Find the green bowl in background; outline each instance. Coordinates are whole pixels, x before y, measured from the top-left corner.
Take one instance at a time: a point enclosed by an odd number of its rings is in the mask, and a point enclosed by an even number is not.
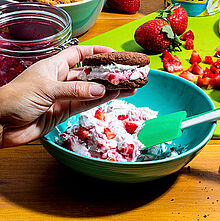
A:
[[[90,29],[95,23],[98,17],[104,6],[106,0],[82,0],[82,1],[66,4],[55,5],[60,8],[61,8],[67,12],[70,16],[72,20],[72,29],[73,37],[79,36],[79,35],[84,33]]]
[[[175,157],[158,160],[143,162],[119,162],[103,160],[81,155],[68,150],[60,146],[55,143],[55,137],[58,137],[59,132],[64,132],[67,125],[68,121],[75,122],[77,117],[76,115],[67,121],[57,126],[56,128],[41,139],[43,145],[52,156],[65,165],[83,174],[97,178],[112,181],[133,183],[138,182],[151,181],[171,174],[179,170],[189,162],[200,152],[202,148],[209,140],[212,136],[216,126],[216,122],[209,122],[198,125],[185,130],[184,131],[181,137],[173,141],[177,145],[181,144],[182,145],[187,146],[187,151]],[[137,91],[136,95],[123,99],[139,107],[143,106],[147,106],[153,110],[159,111],[159,116],[162,115],[182,110],[186,110],[188,116],[201,113],[215,108],[211,100],[204,91],[192,83],[177,76],[162,71],[154,70],[149,71],[149,81],[147,85]]]

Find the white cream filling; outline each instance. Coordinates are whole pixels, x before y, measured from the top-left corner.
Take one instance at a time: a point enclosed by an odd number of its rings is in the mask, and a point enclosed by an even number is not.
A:
[[[98,66],[86,66],[83,71],[80,72],[78,76],[78,79],[81,80],[91,80],[95,79],[108,80],[108,77],[109,73],[114,73],[119,79],[122,78],[126,77],[129,80],[143,79],[143,78],[147,77],[148,74],[150,69],[148,66],[140,67],[136,66],[124,65],[115,63],[113,64],[104,65]],[[88,75],[84,70],[88,68],[92,69],[91,70],[91,71]]]

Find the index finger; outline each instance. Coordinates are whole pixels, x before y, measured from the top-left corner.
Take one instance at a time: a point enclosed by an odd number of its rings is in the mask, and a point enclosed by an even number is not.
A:
[[[59,65],[63,65],[63,62],[66,62],[70,68],[74,67],[75,65],[81,61],[87,56],[99,53],[106,53],[115,51],[112,48],[103,46],[95,45],[91,45],[89,46],[73,46],[66,49],[61,52],[53,57],[53,59],[57,60],[55,62]]]

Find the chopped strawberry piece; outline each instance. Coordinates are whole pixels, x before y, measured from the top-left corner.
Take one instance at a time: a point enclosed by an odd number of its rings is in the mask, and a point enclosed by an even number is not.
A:
[[[112,161],[116,161],[114,158],[110,157],[109,156],[106,160]]]
[[[128,144],[127,149],[127,154],[131,155],[132,154],[134,149],[134,145],[132,144]]]
[[[187,70],[185,71],[184,71],[178,75],[180,76],[178,77],[181,77],[190,81],[195,82],[196,82],[196,76]]]
[[[166,60],[172,60],[173,58],[173,57],[170,52],[166,49],[166,51],[165,49],[163,53],[162,53],[161,57],[163,61]]]
[[[220,68],[220,59],[217,59],[217,61],[213,63],[214,67],[218,68],[219,70]]]
[[[216,88],[219,89],[220,89],[220,75],[219,75],[215,78],[216,84]]]
[[[128,115],[118,115],[118,120],[124,120],[128,118]]]
[[[86,74],[86,75],[91,74],[89,73],[93,70],[90,68],[85,68],[84,71]]]
[[[213,60],[211,56],[205,56],[204,61],[205,64],[213,64]]]
[[[164,60],[163,63],[164,69],[170,73],[177,72],[179,72],[183,70],[182,65],[183,64],[179,61],[172,59],[174,60]]]
[[[107,139],[110,139],[108,140],[115,138],[116,136],[116,134],[112,133],[110,129],[109,128],[105,128],[104,131],[105,136],[106,134]]]
[[[185,49],[188,50],[193,50],[194,48],[193,40],[188,38],[187,40],[186,38]]]
[[[187,41],[185,40],[190,39],[194,40],[194,35],[192,31],[190,30],[186,32],[179,38],[182,40]]]
[[[132,122],[126,121],[122,122],[124,123],[125,128],[128,133],[133,134],[137,128],[138,126],[138,125]]]
[[[194,50],[193,49],[190,60],[188,61],[192,64],[196,62],[199,63],[202,61],[200,56],[198,52]]]
[[[195,62],[192,70],[192,73],[198,75],[203,75],[204,73],[204,69],[200,67],[198,63]]]
[[[117,78],[116,80],[116,75],[112,73],[110,73],[109,76],[109,81],[110,83],[115,85],[119,84],[119,80]]]
[[[214,56],[215,57],[219,57],[220,59],[220,51],[217,51]]]
[[[77,137],[78,135],[79,139],[83,140],[87,138],[89,134],[89,132],[86,128],[82,127],[81,126],[77,132]]]
[[[203,77],[208,77],[212,78],[216,76],[215,75],[211,70],[206,67],[206,69],[204,71]]]
[[[103,112],[104,111],[100,106],[95,113],[95,118],[96,118],[100,120],[105,121],[105,116]]]
[[[208,88],[214,88],[215,86],[215,80],[216,79],[207,77],[203,78],[199,76],[197,80],[197,84],[199,87],[203,87],[206,86]]]
[[[211,64],[210,69],[214,74],[219,74],[220,73],[220,69],[219,71],[213,64],[212,66]]]

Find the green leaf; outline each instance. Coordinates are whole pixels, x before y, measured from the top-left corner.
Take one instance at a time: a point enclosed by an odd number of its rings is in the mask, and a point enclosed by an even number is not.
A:
[[[170,25],[166,25],[162,27],[162,32],[166,33],[168,38],[173,39],[174,39],[175,36],[173,31]]]

